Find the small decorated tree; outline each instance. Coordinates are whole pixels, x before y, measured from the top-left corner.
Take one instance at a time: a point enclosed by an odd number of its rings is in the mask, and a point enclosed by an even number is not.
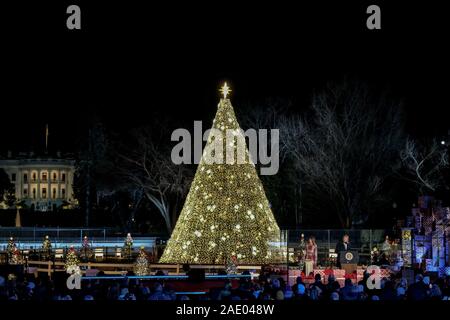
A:
[[[93,256],[93,252],[90,240],[89,239],[87,236],[84,236],[82,243],[81,252],[81,258],[85,260],[87,260]]]
[[[128,233],[124,243],[124,249],[123,247],[124,255],[124,256],[130,258],[132,253],[133,243],[133,238],[132,238],[130,233]]]
[[[237,260],[236,256],[231,256],[228,260],[226,266],[226,270],[227,274],[237,274]]]
[[[79,262],[79,260],[75,250],[73,246],[71,246],[66,256],[65,265],[65,269],[67,273],[71,274],[76,273],[80,273]]]
[[[13,265],[23,264],[24,262],[24,260],[20,251],[16,246],[14,246],[9,263]]]
[[[15,248],[16,248],[16,245],[13,237],[10,237],[8,241],[7,248],[7,253],[10,258],[13,253]]]
[[[51,250],[52,246],[50,239],[48,235],[46,235],[43,241],[42,246],[43,255],[45,259],[47,259],[49,258],[51,254]]]
[[[134,266],[134,273],[139,276],[149,275],[149,263],[147,254],[144,249],[144,247],[140,247],[139,253]]]

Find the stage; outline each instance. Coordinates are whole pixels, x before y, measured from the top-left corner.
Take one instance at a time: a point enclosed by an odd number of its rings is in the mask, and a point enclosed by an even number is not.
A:
[[[359,266],[356,271],[356,273],[346,274],[345,269],[313,269],[313,276],[306,276],[299,270],[289,270],[288,282],[289,286],[295,284],[297,277],[302,276],[302,279],[305,284],[313,283],[315,278],[316,274],[320,274],[322,282],[326,284],[328,280],[329,275],[333,275],[342,287],[346,278],[351,278],[353,283],[356,283],[363,279],[363,275],[366,268]],[[380,269],[380,274],[381,278],[388,278],[392,273],[392,271],[388,269]]]

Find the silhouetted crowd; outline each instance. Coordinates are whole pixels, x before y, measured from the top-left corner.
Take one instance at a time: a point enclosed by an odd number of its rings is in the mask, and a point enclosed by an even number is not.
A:
[[[81,289],[69,290],[66,285],[66,274],[53,280],[43,274],[37,278],[32,275],[25,275],[0,277],[0,301],[15,300],[47,301],[52,300],[88,300],[101,301],[134,300],[216,300],[222,301],[245,300],[339,300],[354,301],[377,300],[449,300],[450,294],[450,277],[432,279],[427,275],[417,274],[411,284],[406,279],[395,275],[381,280],[380,289],[369,289],[367,285],[367,274],[356,284],[347,278],[342,286],[331,274],[324,284],[320,275],[316,275],[314,281],[307,284],[299,276],[293,286],[287,285],[283,277],[268,273],[261,275],[256,279],[247,278],[233,281],[217,281],[217,285],[203,293],[194,294],[190,293],[177,292],[171,280],[160,282],[139,280],[126,278],[122,280],[107,280],[103,279],[83,280]]]

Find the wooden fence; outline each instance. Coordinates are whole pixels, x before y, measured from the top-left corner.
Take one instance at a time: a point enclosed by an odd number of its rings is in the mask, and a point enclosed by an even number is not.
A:
[[[134,264],[132,263],[107,263],[88,262],[84,263],[78,263],[83,274],[89,273],[89,270],[95,270],[102,271],[106,275],[123,275],[133,270]],[[39,272],[47,273],[50,278],[54,272],[65,272],[64,267],[64,261],[27,261],[26,271],[29,273],[33,273],[37,276]],[[179,264],[149,264],[150,271],[155,272],[159,270],[167,271],[167,275],[177,275],[184,274],[183,266]],[[218,265],[190,265],[190,269],[203,269],[207,272],[214,270],[224,270],[226,266]],[[260,271],[262,266],[255,266],[241,265],[236,268],[241,271],[252,270]]]

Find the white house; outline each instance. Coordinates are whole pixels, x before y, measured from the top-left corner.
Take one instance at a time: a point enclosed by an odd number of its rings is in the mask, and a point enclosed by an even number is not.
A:
[[[38,211],[48,211],[63,205],[70,207],[77,204],[73,194],[73,183],[75,168],[75,162],[73,159],[57,157],[35,157],[31,154],[19,153],[18,157],[13,157],[9,151],[7,158],[0,158],[0,168],[3,168],[8,175],[11,181],[15,186],[15,196],[18,201],[24,201],[25,205]]]

